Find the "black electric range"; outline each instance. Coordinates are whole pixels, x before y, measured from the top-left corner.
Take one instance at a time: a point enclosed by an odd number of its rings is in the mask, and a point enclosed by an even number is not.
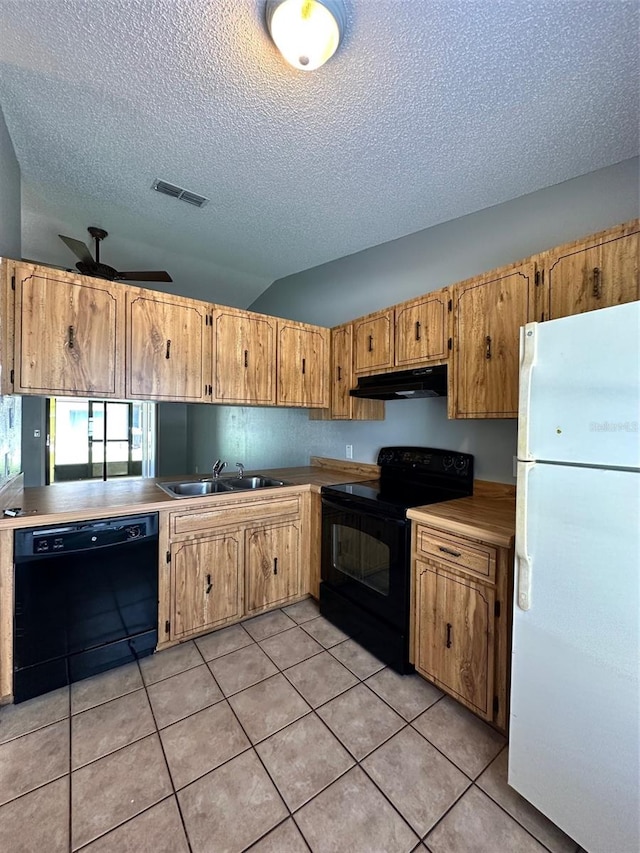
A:
[[[414,670],[409,661],[410,525],[405,512],[410,508],[464,497],[473,494],[473,455],[435,448],[401,446],[381,448],[378,457],[380,479],[321,488],[323,513],[320,600],[320,613],[400,673]]]

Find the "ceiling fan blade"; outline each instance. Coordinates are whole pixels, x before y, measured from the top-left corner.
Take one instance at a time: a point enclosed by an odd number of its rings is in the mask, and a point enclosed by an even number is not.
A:
[[[78,240],[62,235],[58,235],[60,238],[83,263],[90,264],[94,264],[95,262],[86,244]]]
[[[172,279],[166,271],[130,271],[126,272],[118,272],[115,279],[127,281],[133,281],[172,282]]]

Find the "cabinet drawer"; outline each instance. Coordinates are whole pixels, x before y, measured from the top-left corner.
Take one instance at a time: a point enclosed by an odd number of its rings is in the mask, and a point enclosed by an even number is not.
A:
[[[416,537],[416,547],[418,554],[436,561],[445,567],[447,566],[494,581],[496,568],[496,549],[442,533],[418,525]]]
[[[255,522],[261,522],[266,519],[278,519],[285,516],[298,515],[300,511],[300,497],[296,495],[289,497],[258,501],[248,501],[231,505],[211,506],[205,509],[170,513],[170,538],[210,531],[214,528],[234,527]]]

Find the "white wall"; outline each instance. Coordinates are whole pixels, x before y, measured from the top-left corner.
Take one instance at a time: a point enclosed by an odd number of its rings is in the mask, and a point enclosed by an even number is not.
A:
[[[275,282],[252,306],[254,310],[330,326],[460,280],[639,216],[637,158],[359,253]],[[516,422],[512,420],[488,420],[448,421],[445,399],[425,399],[388,402],[385,422],[314,422],[301,410],[189,406],[190,466],[205,470],[218,455],[232,464],[239,460],[250,467],[307,464],[310,455],[344,458],[345,444],[352,444],[354,460],[374,462],[379,448],[390,443],[440,447],[474,453],[478,478],[513,483],[512,458],[516,451]]]

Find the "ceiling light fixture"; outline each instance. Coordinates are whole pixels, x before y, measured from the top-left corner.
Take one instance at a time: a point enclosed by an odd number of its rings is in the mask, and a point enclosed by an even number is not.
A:
[[[266,21],[271,37],[287,62],[299,70],[308,71],[315,70],[325,63],[336,51],[343,35],[346,18],[346,11],[343,0],[266,0]]]

